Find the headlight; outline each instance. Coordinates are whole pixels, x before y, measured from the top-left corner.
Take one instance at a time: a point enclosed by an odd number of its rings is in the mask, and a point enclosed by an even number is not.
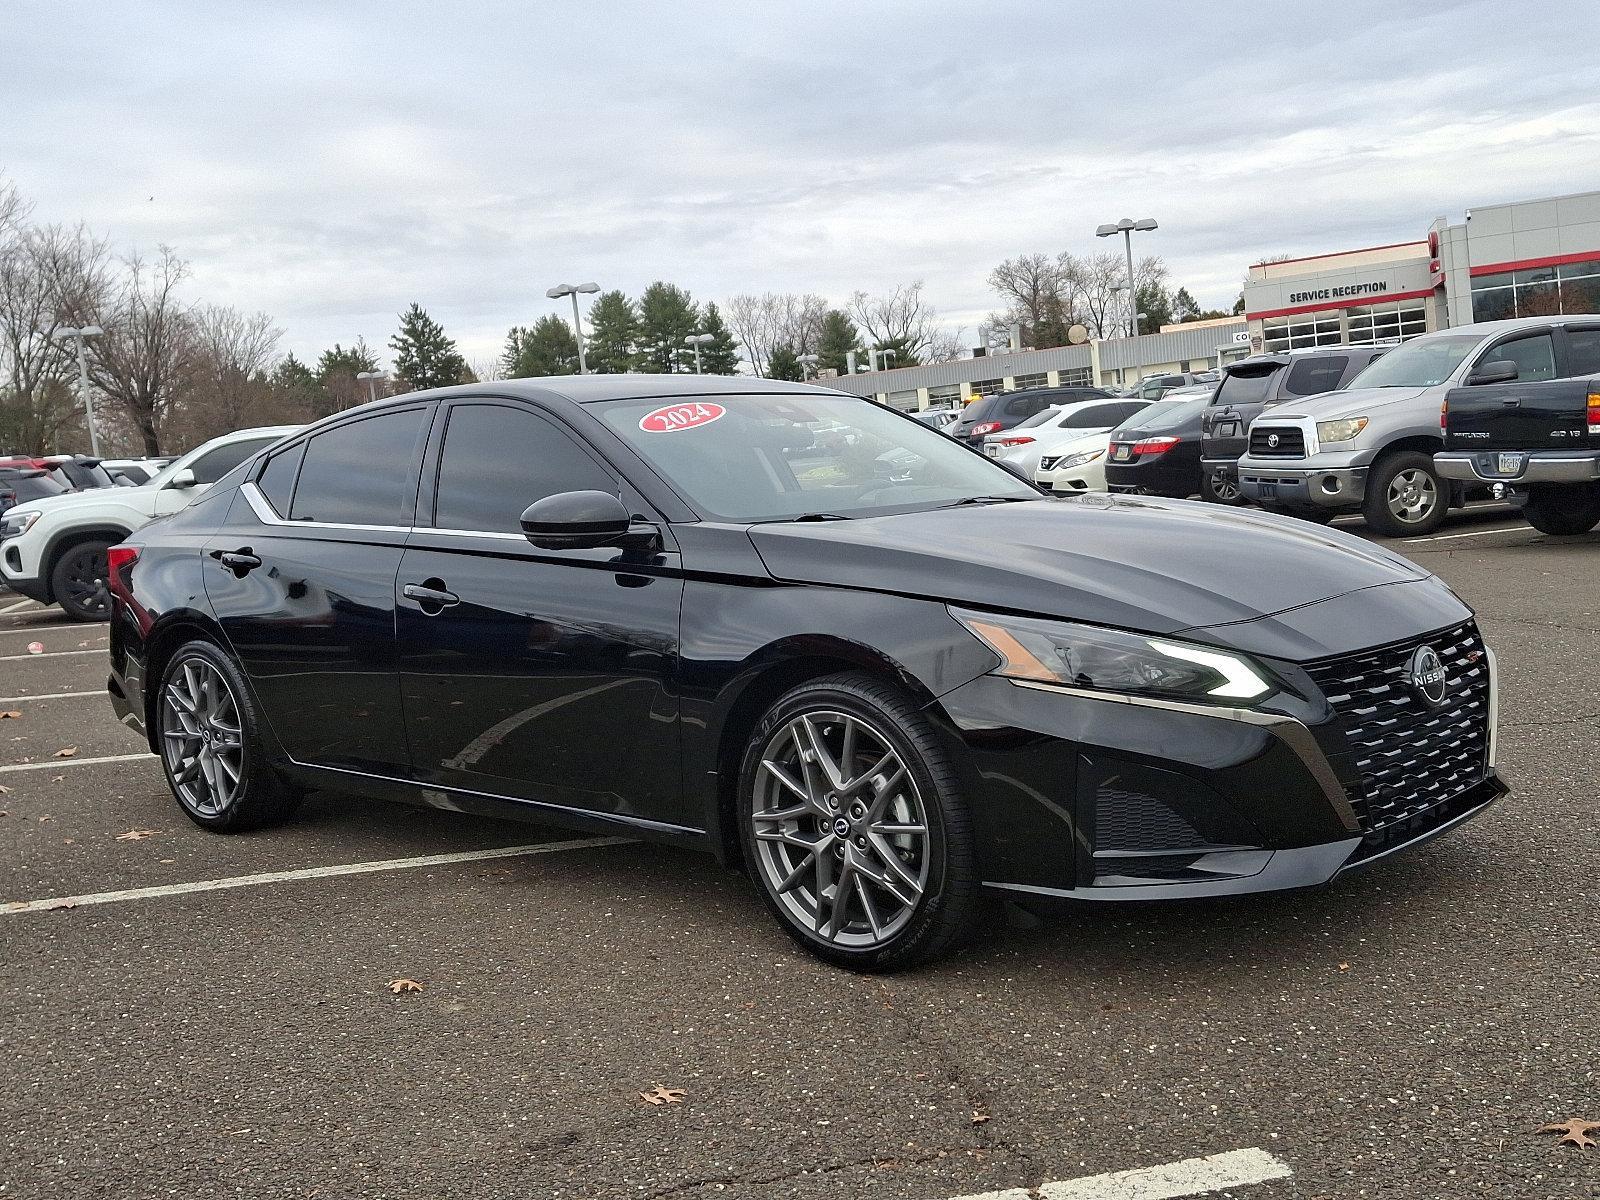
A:
[[[1319,443],[1333,443],[1350,441],[1357,437],[1368,424],[1368,418],[1362,417],[1316,423],[1316,430]]]
[[[999,655],[1003,662],[996,673],[1008,677],[1056,683],[1088,689],[1155,695],[1200,702],[1237,705],[1257,702],[1276,690],[1260,670],[1241,656],[1215,649],[1138,634],[1070,623],[990,614],[950,608],[952,616]]]
[[[0,519],[0,538],[8,538],[18,536],[26,532],[39,518],[42,514],[39,510],[23,511],[13,510]]]
[[[1057,464],[1057,469],[1081,467],[1101,457],[1105,452],[1102,448],[1069,456],[1060,460]]]

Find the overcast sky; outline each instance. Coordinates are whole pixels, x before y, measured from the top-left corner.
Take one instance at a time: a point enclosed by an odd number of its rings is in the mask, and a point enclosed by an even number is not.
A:
[[[1247,263],[1273,253],[1305,254],[1420,238],[1433,217],[1492,202],[1600,188],[1600,104],[1588,75],[1600,12],[1596,3],[1048,3],[620,2],[118,2],[79,6],[4,0],[0,27],[0,170],[35,201],[39,220],[84,220],[124,249],[170,243],[193,265],[191,296],[273,314],[303,358],[360,335],[383,349],[402,307],[419,300],[476,360],[496,354],[507,327],[552,311],[551,283],[592,279],[633,293],[660,277],[717,301],[742,291],[817,291],[835,300],[919,278],[947,323],[972,331],[995,302],[984,281],[994,263],[1023,251],[1097,251],[1094,226],[1124,216],[1158,218],[1162,229],[1140,239],[1205,306],[1231,307]]]

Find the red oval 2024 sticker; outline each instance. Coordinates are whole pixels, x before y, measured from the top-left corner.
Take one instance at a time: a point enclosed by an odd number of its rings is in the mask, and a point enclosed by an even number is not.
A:
[[[666,433],[696,428],[710,423],[725,415],[725,408],[718,404],[706,402],[689,402],[658,408],[645,415],[639,422],[639,428],[643,431],[653,433]]]

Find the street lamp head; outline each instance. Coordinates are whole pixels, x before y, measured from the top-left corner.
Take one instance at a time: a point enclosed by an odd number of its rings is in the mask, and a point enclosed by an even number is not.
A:
[[[572,290],[579,293],[588,294],[598,293],[600,289],[597,283],[592,281],[572,286]],[[1154,228],[1153,221],[1151,227]]]
[[[550,288],[546,292],[547,297],[553,299],[558,299],[571,294],[576,290],[572,285],[563,283]]]
[[[798,356],[797,361],[803,364],[815,366],[820,360],[819,355],[815,354],[807,354]]]
[[[1158,229],[1158,224],[1154,218],[1144,218],[1132,223],[1131,228],[1136,231],[1152,231]]]
[[[687,335],[684,340],[685,345],[708,345],[714,342],[716,339],[714,335],[707,333]]]
[[[60,326],[51,332],[51,338],[59,340],[78,337],[85,338],[100,336],[103,332],[102,328],[96,325],[87,325],[80,327]]]
[[[380,371],[363,371],[357,373],[355,377],[360,380],[376,380],[385,378],[384,372]]]
[[[1117,224],[1100,224],[1094,233],[1098,237],[1107,237],[1116,234],[1119,230]]]

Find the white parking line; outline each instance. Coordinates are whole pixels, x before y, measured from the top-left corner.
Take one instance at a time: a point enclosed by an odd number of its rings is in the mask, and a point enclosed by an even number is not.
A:
[[[1042,1184],[1036,1191],[1020,1188],[955,1198],[959,1200],[1049,1200],[1175,1200],[1292,1176],[1292,1169],[1285,1163],[1260,1149],[1250,1148],[1146,1168]]]
[[[0,904],[0,915],[6,915],[129,901],[269,884],[524,856],[540,855],[575,850],[629,844],[632,838],[602,837],[508,847],[283,871],[99,893]]]
[[[1502,528],[1420,538],[1406,539],[1406,544],[1414,544],[1444,540],[1478,537],[1517,531],[1521,526],[1508,526]]]
[[[101,634],[95,636],[107,636],[109,622],[61,622],[46,624],[35,623],[29,624],[17,624],[0,627],[0,636],[20,635],[30,633],[45,635],[54,634],[70,634],[97,629],[103,630]]]
[[[152,762],[159,762],[156,756],[148,752],[140,753],[82,758],[53,758],[38,762],[4,765],[0,765],[0,773],[28,771],[132,761],[146,759]]]
[[[26,598],[12,603],[4,607],[0,607],[0,615],[19,611],[31,605],[36,605],[36,601]],[[42,610],[43,606],[37,606]]]
[[[32,701],[87,697],[106,697],[107,693],[105,689],[90,691],[50,693],[31,695],[0,697],[0,704],[17,703]]]
[[[20,661],[67,656],[78,656],[96,654],[104,656],[109,654],[108,646],[89,649],[62,651],[48,651],[44,653],[0,656],[0,662],[13,661]]]

